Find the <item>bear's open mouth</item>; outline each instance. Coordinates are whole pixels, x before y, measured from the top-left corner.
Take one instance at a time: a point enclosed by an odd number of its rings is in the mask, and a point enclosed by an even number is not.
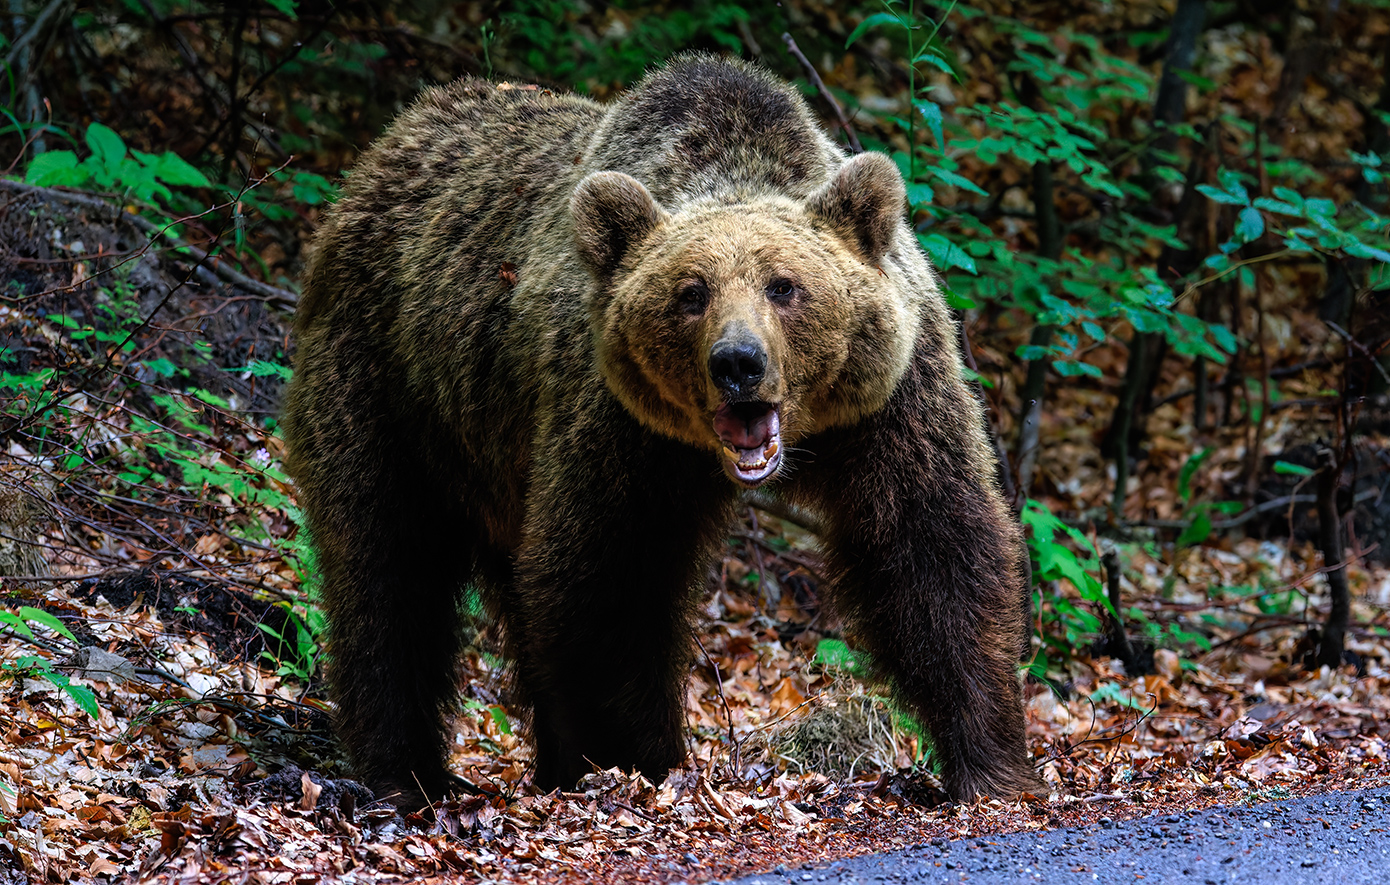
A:
[[[737,481],[752,488],[774,476],[780,464],[782,446],[778,408],[768,402],[752,401],[721,404],[714,414],[714,429],[722,444],[723,462],[726,471]]]

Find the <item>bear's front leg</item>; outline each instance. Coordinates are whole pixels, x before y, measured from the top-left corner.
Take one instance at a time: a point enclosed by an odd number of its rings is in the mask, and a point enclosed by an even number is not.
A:
[[[577,409],[578,417],[538,444],[528,501],[525,540],[517,559],[515,596],[504,608],[504,636],[523,702],[531,707],[537,786],[570,788],[584,773],[613,766],[639,770],[655,783],[685,759],[684,691],[690,665],[692,610],[710,558],[730,518],[734,489],[716,471],[711,455],[643,431],[605,391],[595,404]]]
[[[823,515],[827,526],[826,555],[834,577],[831,599],[853,639],[870,653],[897,697],[930,732],[948,793],[960,801],[984,794],[1002,797],[1041,788],[1027,755],[1018,660],[1028,636],[1026,565],[1019,527],[997,488],[994,460],[983,435],[980,407],[961,381],[950,350],[935,347],[924,334],[908,371],[885,408],[853,427],[833,430],[809,439],[787,492],[796,502]]]

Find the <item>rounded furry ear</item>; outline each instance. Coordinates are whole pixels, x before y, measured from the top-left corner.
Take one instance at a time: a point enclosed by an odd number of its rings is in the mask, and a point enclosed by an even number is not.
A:
[[[632,177],[621,172],[604,171],[590,174],[580,182],[571,196],[570,211],[574,221],[576,242],[580,255],[598,276],[608,276],[612,274],[630,248],[649,234],[667,215],[641,183]]]
[[[877,263],[889,249],[904,212],[906,193],[901,175],[892,161],[884,154],[869,152],[854,156],[845,163],[831,181],[809,199],[807,208],[810,213],[828,223],[849,240],[870,263]]]

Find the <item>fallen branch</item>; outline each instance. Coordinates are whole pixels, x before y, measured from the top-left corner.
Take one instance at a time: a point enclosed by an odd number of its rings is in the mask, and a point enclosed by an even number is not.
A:
[[[0,178],[0,190],[7,190],[20,194],[41,194],[73,204],[113,213],[122,220],[128,222],[153,238],[162,238],[175,248],[184,252],[201,268],[230,284],[262,297],[268,303],[285,310],[291,310],[297,305],[298,295],[290,291],[250,278],[203,250],[169,233],[165,229],[142,217],[128,213],[100,198],[87,194],[25,184]]]

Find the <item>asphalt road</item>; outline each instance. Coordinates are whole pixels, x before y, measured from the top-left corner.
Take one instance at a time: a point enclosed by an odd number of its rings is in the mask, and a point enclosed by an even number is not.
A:
[[[1390,787],[1158,816],[1070,828],[936,842],[892,854],[869,855],[819,866],[779,870],[734,880],[738,885],[786,885],[790,883],[874,883],[879,882],[986,883],[1180,883],[1280,885],[1390,883]]]

